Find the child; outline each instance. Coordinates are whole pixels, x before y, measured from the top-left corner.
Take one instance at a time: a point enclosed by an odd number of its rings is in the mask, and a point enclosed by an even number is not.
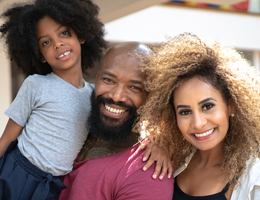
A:
[[[94,66],[94,61],[101,59],[103,50],[106,46],[104,39],[103,24],[97,19],[98,7],[89,0],[36,0],[33,4],[15,5],[2,15],[8,19],[0,29],[2,36],[6,36],[6,40],[9,50],[9,55],[28,76],[24,82],[12,104],[5,113],[10,118],[0,141],[0,199],[7,199],[14,200],[21,199],[25,200],[32,199],[56,199],[61,191],[66,186],[61,182],[60,177],[70,172],[73,166],[73,162],[83,145],[88,133],[85,125],[90,109],[89,99],[93,89],[91,85],[83,80],[82,71]]]

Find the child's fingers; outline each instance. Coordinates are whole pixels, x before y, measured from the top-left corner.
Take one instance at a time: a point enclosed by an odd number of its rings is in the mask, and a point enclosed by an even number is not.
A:
[[[161,161],[157,161],[156,163],[155,170],[152,176],[153,179],[156,179],[159,174],[160,173],[163,166],[163,163]],[[162,172],[160,176],[162,179],[164,177],[167,172],[167,168],[166,167],[166,171]]]
[[[168,169],[168,165],[167,162],[164,162],[162,165],[161,173],[159,177],[160,180],[162,180],[167,173]]]
[[[150,157],[148,161],[146,163],[143,168],[143,171],[145,171],[156,161]]]
[[[173,174],[173,167],[171,162],[169,162],[168,165],[168,176],[166,177],[171,178]]]
[[[152,145],[148,145],[146,148],[146,149],[143,155],[142,161],[147,161],[151,153]],[[147,169],[151,166],[149,164],[149,167]]]

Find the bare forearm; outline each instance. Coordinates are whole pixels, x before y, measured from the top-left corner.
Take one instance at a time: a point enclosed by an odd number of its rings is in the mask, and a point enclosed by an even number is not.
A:
[[[16,123],[11,119],[10,118],[3,133],[2,137],[0,139],[0,158],[3,155],[7,148],[10,143],[16,139],[19,135],[23,127],[22,127]]]

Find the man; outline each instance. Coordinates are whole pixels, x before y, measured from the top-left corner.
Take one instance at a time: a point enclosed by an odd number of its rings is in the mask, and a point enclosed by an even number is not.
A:
[[[135,42],[131,42],[121,44],[109,50],[104,57],[101,66],[101,68],[97,75],[95,85],[95,91],[92,95],[92,110],[88,122],[90,134],[80,154],[75,163],[73,171],[64,178],[64,183],[68,188],[61,193],[60,199],[68,199],[73,200],[82,199],[86,200],[90,199],[96,200],[109,199],[107,200],[132,199],[153,200],[164,199],[162,200],[172,199],[174,178],[160,180],[151,178],[154,169],[150,167],[147,172],[143,172],[142,168],[143,166],[142,157],[144,150],[140,148],[138,141],[139,134],[133,133],[131,130],[137,116],[136,110],[145,102],[146,94],[143,84],[146,75],[137,68],[146,60],[145,57],[151,55],[151,50],[143,44]]]

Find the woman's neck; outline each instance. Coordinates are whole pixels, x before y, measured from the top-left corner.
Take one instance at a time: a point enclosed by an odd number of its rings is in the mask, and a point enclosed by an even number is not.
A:
[[[217,146],[212,149],[204,151],[198,149],[194,156],[194,161],[195,159],[198,165],[199,166],[203,168],[206,167],[218,165],[221,165],[222,162],[224,157],[224,151],[223,142]]]

